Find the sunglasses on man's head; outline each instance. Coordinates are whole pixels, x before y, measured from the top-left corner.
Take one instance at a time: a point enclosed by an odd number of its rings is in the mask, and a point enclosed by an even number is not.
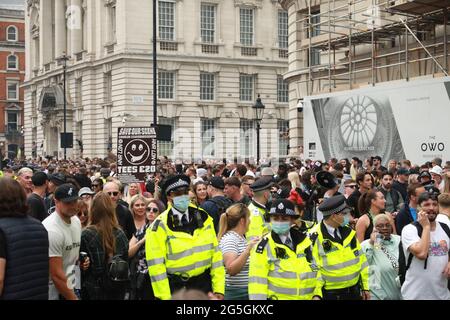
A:
[[[146,210],[147,212],[151,212],[156,213],[159,211],[158,208],[147,207]]]
[[[118,196],[119,192],[107,192],[109,196]]]
[[[356,185],[348,185],[344,187],[352,188],[352,189],[356,188]]]

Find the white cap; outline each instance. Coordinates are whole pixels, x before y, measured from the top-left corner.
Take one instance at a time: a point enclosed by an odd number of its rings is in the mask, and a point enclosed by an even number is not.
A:
[[[249,170],[248,169],[245,175],[247,176],[251,176],[255,178],[255,175],[253,171]]]
[[[207,175],[207,170],[203,168],[200,168],[196,170],[197,177],[203,177]]]
[[[429,169],[430,174],[436,174],[441,176],[442,175],[442,171],[443,171],[441,167],[437,165],[435,166],[430,170]]]

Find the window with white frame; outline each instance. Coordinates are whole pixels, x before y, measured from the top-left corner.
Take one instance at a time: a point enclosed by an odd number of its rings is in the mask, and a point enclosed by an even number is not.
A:
[[[311,47],[310,64],[311,66],[320,65],[321,63],[321,59],[320,49],[318,48],[313,47],[312,49]]]
[[[279,134],[279,156],[283,157],[288,155],[289,137],[289,121],[287,120],[282,120],[278,119],[277,124],[277,126]]]
[[[288,102],[288,83],[283,78],[283,76],[279,75],[278,74],[277,81],[277,102],[284,103]]]
[[[250,8],[240,8],[240,42],[242,45],[251,46],[254,44],[254,10]]]
[[[105,103],[111,103],[112,101],[112,73],[110,72],[108,72],[104,74],[104,78],[105,94]]]
[[[215,43],[215,37],[216,15],[216,5],[203,3],[201,5],[201,39],[202,43]]]
[[[18,60],[17,56],[13,55],[9,55],[7,58],[7,69],[10,70],[17,70],[18,68]]]
[[[215,139],[216,121],[213,119],[201,119],[201,128],[202,150],[202,155],[205,157],[214,157],[215,155]]]
[[[306,35],[308,39],[309,38],[311,32],[311,37],[319,36],[320,34],[320,11],[315,11],[311,13],[310,18],[310,23],[309,28],[307,24],[307,31]]]
[[[163,99],[174,99],[175,76],[175,72],[171,71],[159,71],[158,74],[158,98]]]
[[[253,154],[253,146],[255,145],[254,141],[255,121],[253,120],[240,119],[240,156],[243,157],[251,157]]]
[[[215,96],[215,73],[201,72],[200,75],[200,100],[214,100]]]
[[[240,79],[239,83],[240,91],[240,101],[253,101],[254,99],[254,75],[242,74],[240,74]]]
[[[7,29],[7,41],[18,41],[18,30],[16,26],[9,26]]]
[[[7,114],[7,132],[17,132],[18,130],[18,112],[14,111],[8,111]]]
[[[158,6],[159,20],[158,18],[159,24],[159,36],[160,40],[171,41],[175,41],[175,3],[171,1],[159,1]]]
[[[288,15],[287,11],[282,10],[278,10],[278,45],[280,49],[287,49],[288,47]]]
[[[158,154],[159,156],[163,156],[172,157],[173,153],[174,145],[174,139],[175,123],[175,119],[171,118],[162,117],[158,117],[158,125],[167,125],[171,127],[171,141],[158,141]]]
[[[18,82],[12,82],[8,81],[7,84],[7,99],[10,100],[17,100],[19,99],[18,94]]]

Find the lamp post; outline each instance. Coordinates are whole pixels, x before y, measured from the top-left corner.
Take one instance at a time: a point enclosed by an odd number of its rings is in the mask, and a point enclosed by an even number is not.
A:
[[[254,104],[252,108],[255,110],[255,118],[257,125],[256,129],[257,139],[257,164],[259,164],[260,158],[260,124],[263,118],[265,106],[262,102],[259,93],[255,105]]]
[[[63,64],[63,75],[64,79],[63,86],[63,92],[64,98],[63,96],[64,101],[63,118],[64,116],[63,123],[64,128],[63,131],[63,137],[64,155],[64,160],[66,160],[67,156],[66,151],[67,145],[66,126],[66,121],[67,123],[66,116],[66,112],[67,114],[66,107],[66,76],[67,62],[70,58],[70,56],[67,56],[65,52],[63,52],[63,55],[58,58],[57,59],[57,60],[62,62]]]
[[[153,122],[152,126],[157,130],[157,93],[158,95],[157,88],[157,0],[153,0]]]

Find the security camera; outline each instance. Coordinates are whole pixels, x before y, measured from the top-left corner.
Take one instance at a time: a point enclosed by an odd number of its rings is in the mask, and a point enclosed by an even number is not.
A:
[[[125,124],[127,120],[128,119],[124,116],[122,119],[122,124]]]
[[[303,113],[303,99],[299,99],[297,105],[297,111],[301,113],[302,111]]]

